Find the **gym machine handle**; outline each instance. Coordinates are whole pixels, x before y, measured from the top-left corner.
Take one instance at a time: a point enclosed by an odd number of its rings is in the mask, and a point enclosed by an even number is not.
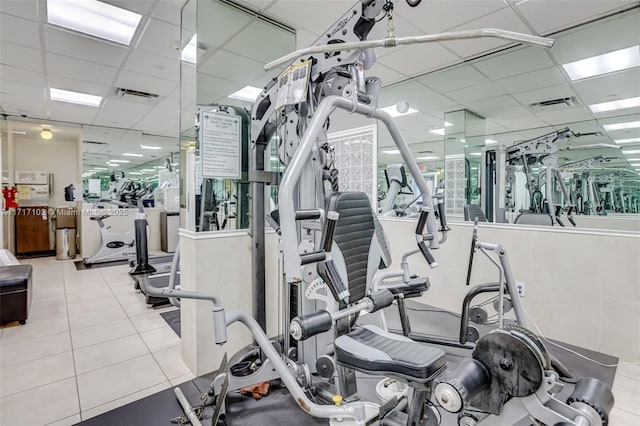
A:
[[[415,232],[416,235],[422,235],[424,231],[424,229],[426,225],[429,212],[427,208],[423,207],[420,213],[417,224]]]
[[[300,257],[301,265],[305,265],[322,261],[326,259],[326,253],[323,251],[318,251],[314,252],[306,253],[300,255]]]
[[[321,215],[320,211],[316,209],[309,209],[307,210],[296,210],[295,213],[295,219],[299,221],[302,220],[311,220],[320,219]]]
[[[439,218],[441,225],[440,229],[438,230],[441,232],[445,232],[450,231],[450,229],[447,224],[445,212],[445,208],[444,203],[437,203],[437,206]]]
[[[331,211],[327,213],[324,231],[322,237],[322,241],[321,246],[323,251],[327,252],[331,251],[332,246],[336,227],[339,216],[339,212]]]
[[[427,245],[425,244],[424,239],[423,232],[426,225],[429,212],[427,207],[423,207],[420,213],[416,227],[416,237],[418,240],[418,247],[423,256],[426,260],[430,268],[434,268],[438,266]],[[430,238],[433,238],[433,235],[429,235]]]
[[[432,269],[438,266],[438,264],[427,246],[424,241],[420,241],[418,244],[420,251],[427,262]]]
[[[135,275],[152,274],[156,272],[155,268],[150,265],[148,259],[147,234],[147,223],[146,219],[137,219],[134,221],[135,233],[136,259],[136,264],[133,270],[130,274]]]
[[[337,270],[335,265],[331,259],[319,265],[318,272],[329,287],[333,295],[335,300],[347,303],[350,295],[349,289],[346,286]]]
[[[308,339],[308,338],[331,329],[333,322],[331,314],[325,310],[321,310],[304,316],[298,316],[293,319],[290,324],[290,334],[295,340],[299,341]]]

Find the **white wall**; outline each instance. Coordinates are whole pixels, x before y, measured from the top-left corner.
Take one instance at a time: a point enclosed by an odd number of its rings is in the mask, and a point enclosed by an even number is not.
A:
[[[544,335],[575,345],[618,356],[625,360],[640,361],[640,235],[626,232],[587,231],[545,227],[529,227],[510,225],[481,224],[479,228],[479,240],[498,243],[506,248],[515,279],[526,284],[526,296],[523,300],[525,308],[539,326]],[[446,243],[433,252],[440,266],[430,271],[421,257],[415,256],[409,259],[412,271],[430,277],[432,288],[421,297],[422,302],[457,312],[468,289],[465,284],[472,229],[472,223],[450,223],[452,229]],[[394,260],[393,267],[398,268],[401,254],[415,248],[413,234],[416,222],[394,219],[381,219],[390,242]],[[482,255],[476,254],[472,284],[497,281],[496,269]]]
[[[584,215],[575,216],[576,226],[582,229],[583,228],[605,230],[614,230],[640,232],[640,214],[610,214],[606,216],[582,216]]]

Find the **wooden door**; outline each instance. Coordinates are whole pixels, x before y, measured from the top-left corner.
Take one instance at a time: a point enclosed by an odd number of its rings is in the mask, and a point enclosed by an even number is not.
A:
[[[50,226],[48,210],[48,206],[36,206],[32,207],[21,207],[16,209],[15,225],[16,227],[16,253],[20,254],[49,251],[50,250],[49,239],[49,230]]]

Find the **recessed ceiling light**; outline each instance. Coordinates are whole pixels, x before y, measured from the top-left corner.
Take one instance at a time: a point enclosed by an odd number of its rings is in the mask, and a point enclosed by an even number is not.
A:
[[[248,102],[254,102],[258,97],[262,91],[262,89],[256,87],[250,86],[246,86],[241,89],[233,93],[228,96],[229,98],[236,99]]]
[[[189,63],[196,64],[197,60],[197,34],[194,34],[186,46],[182,49],[181,56],[181,60]]]
[[[153,146],[141,144],[140,147],[141,149],[152,150],[159,150],[163,148],[158,146]]]
[[[132,153],[124,153],[121,155],[125,156],[134,157],[143,157],[143,155],[142,154]]]
[[[481,153],[479,152],[472,152],[468,154],[471,156],[481,156]]]
[[[599,75],[640,66],[640,46],[636,46],[631,47],[588,58],[562,65],[572,81],[576,80]]]
[[[624,150],[622,151],[624,155],[631,155],[640,154],[640,150]]]
[[[130,161],[128,160],[121,160],[117,159],[113,159],[109,161],[112,163],[130,163]]]
[[[381,152],[385,154],[389,154],[393,155],[400,154],[400,151],[396,149],[391,149],[393,150],[382,150]]]
[[[497,142],[496,140],[490,139],[486,139],[485,142],[485,144],[496,144]]]
[[[445,128],[438,128],[430,130],[430,132],[439,135],[444,135],[445,133]]]
[[[107,168],[99,167],[94,167],[95,170],[103,170],[101,171],[109,170]]]
[[[638,164],[631,164],[632,167],[640,167],[640,163],[636,163]]]
[[[632,143],[636,143],[640,142],[640,138],[629,138],[627,139],[618,139],[614,140],[614,142],[619,144]]]
[[[118,167],[120,166],[119,164],[109,163],[105,163],[110,167]]]
[[[640,128],[640,121],[636,121],[634,122],[627,122],[611,124],[604,124],[603,127],[606,131],[611,131],[627,129],[636,128]]]
[[[628,158],[627,161],[631,162],[636,161],[640,161],[640,158]]]
[[[141,171],[150,172],[154,172],[157,170],[153,169],[143,169]]]
[[[631,108],[640,106],[640,97],[635,97],[633,98],[629,98],[613,101],[590,105],[589,104],[589,108],[595,113],[603,112],[622,109]]]
[[[413,114],[419,112],[418,110],[409,107],[407,111],[403,113],[399,112],[396,105],[391,105],[380,109],[388,114],[393,118]]]
[[[71,1],[67,0],[47,0],[47,18],[49,23],[103,39],[130,46],[131,41],[140,22],[142,15],[96,0]]]
[[[58,101],[95,107],[99,107],[103,97],[83,93],[79,92],[70,91],[54,88],[50,88],[50,99],[54,101]]]
[[[440,158],[437,156],[425,156],[423,157],[418,157],[415,159],[420,160],[436,160]]]
[[[130,175],[142,175],[145,173],[137,172],[129,172]]]

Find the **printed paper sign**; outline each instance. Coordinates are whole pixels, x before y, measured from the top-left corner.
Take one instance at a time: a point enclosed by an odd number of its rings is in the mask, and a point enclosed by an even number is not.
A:
[[[241,176],[241,121],[240,117],[231,115],[208,112],[202,112],[201,116],[200,141],[200,160],[202,168],[202,178],[220,178],[239,179]]]
[[[302,63],[288,67],[278,78],[278,89],[276,103],[276,110],[285,105],[292,105],[297,104],[306,100],[311,61],[304,61]]]

